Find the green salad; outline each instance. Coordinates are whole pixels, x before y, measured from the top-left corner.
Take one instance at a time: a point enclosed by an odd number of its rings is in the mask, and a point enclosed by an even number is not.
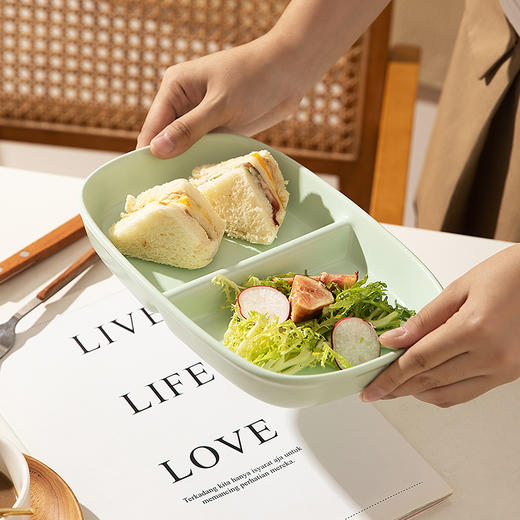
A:
[[[252,275],[239,284],[218,273],[211,282],[220,287],[225,297],[225,306],[233,313],[223,339],[226,347],[254,364],[269,370],[286,374],[295,374],[308,367],[348,368],[359,363],[358,352],[368,344],[370,334],[361,334],[359,324],[366,323],[365,327],[375,331],[373,335],[379,351],[380,347],[377,337],[385,331],[398,327],[415,313],[396,302],[392,305],[388,300],[386,284],[379,281],[368,283],[366,278],[357,281],[357,275],[328,275],[324,273],[312,277],[295,273],[284,273],[261,279]],[[337,276],[349,276],[351,281],[343,286],[335,281],[322,283]],[[296,319],[296,312],[302,301],[306,313]],[[356,318],[359,320],[346,320],[346,318]]]

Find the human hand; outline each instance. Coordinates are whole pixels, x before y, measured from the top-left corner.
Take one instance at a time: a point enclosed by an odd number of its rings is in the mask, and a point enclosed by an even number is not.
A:
[[[170,67],[165,74],[160,88],[149,111],[138,139],[137,148],[151,144],[151,152],[162,159],[179,155],[206,133],[217,128],[245,135],[252,135],[273,125],[293,112],[303,96],[311,87],[359,37],[390,0],[349,0],[307,0],[303,2],[292,0],[276,24],[267,34],[247,44]]]
[[[149,111],[138,139],[137,148],[151,144],[151,153],[163,159],[181,154],[205,134],[215,129],[221,129],[245,135],[252,135],[273,125],[290,114],[296,107],[309,85],[300,77],[300,81],[294,81],[292,67],[294,62],[284,50],[283,44],[269,34],[245,45],[219,52],[191,61],[172,66],[166,71],[162,83]]]
[[[520,378],[520,244],[502,251],[478,265],[446,288],[439,296],[399,328],[383,334],[380,339],[384,346],[392,348],[408,348],[408,350],[370,383],[359,395],[363,401],[372,401],[412,395],[418,399],[442,407],[448,407],[468,401],[500,385]]]

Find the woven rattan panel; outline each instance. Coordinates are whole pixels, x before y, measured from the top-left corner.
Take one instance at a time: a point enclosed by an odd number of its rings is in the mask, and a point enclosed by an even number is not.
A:
[[[3,124],[33,124],[41,128],[68,125],[83,127],[110,135],[111,131],[128,131],[130,135],[136,135],[157,90],[163,73],[168,66],[249,41],[266,32],[275,22],[288,2],[283,0],[0,0],[0,119]],[[292,117],[258,136],[274,146],[331,153],[346,158],[355,158],[359,140],[368,38],[365,36],[349,51],[303,100],[298,110]]]

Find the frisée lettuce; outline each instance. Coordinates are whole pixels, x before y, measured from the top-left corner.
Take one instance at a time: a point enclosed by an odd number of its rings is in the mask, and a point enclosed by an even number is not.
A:
[[[233,316],[224,337],[224,344],[231,350],[252,363],[272,371],[290,374],[298,372],[307,367],[319,364],[324,367],[328,365],[333,366],[334,359],[338,358],[349,367],[348,361],[333,351],[329,343],[325,338],[310,327],[297,325],[289,319],[281,323],[277,321],[269,321],[265,315],[253,312],[251,316],[245,319],[240,316],[238,312],[234,312]]]
[[[280,322],[254,311],[246,318],[238,311],[237,296],[246,288],[261,285],[273,287],[288,297],[291,291],[291,284],[288,280],[294,277],[295,273],[286,273],[271,276],[261,279],[252,275],[239,284],[218,273],[211,282],[220,287],[225,297],[225,306],[234,312],[223,339],[224,345],[237,354],[258,366],[277,372],[287,374],[295,374],[309,367],[320,366],[324,368],[338,369],[338,364],[344,368],[349,368],[351,364],[331,347],[331,332],[338,321],[346,317],[359,317],[371,323],[379,334],[399,326],[415,313],[396,302],[393,306],[388,300],[386,283],[380,282],[367,283],[367,277],[357,282],[350,288],[343,289],[332,283],[327,286],[334,297],[334,302],[324,308],[319,317],[300,323],[295,323],[290,319]]]
[[[296,273],[284,273],[261,279],[253,275],[251,275],[243,282],[239,285],[228,278],[221,274],[217,274],[212,280],[212,283],[219,286],[226,297],[225,306],[231,308],[231,311],[235,309],[236,300],[240,292],[246,288],[260,285],[269,286],[279,290],[286,296],[289,296],[291,289],[291,285],[288,281],[288,279],[294,277]]]

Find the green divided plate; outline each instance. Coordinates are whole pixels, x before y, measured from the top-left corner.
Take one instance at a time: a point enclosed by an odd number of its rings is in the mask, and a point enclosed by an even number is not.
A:
[[[186,152],[177,158],[162,160],[155,158],[147,148],[128,153],[105,164],[89,176],[83,188],[81,213],[89,239],[103,261],[144,305],[161,313],[169,328],[199,356],[237,386],[258,398],[273,404],[286,407],[303,407],[325,402],[358,392],[401,353],[384,350],[379,358],[346,370],[329,371],[318,368],[296,375],[277,374],[256,366],[227,349],[221,341],[231,316],[228,310],[222,309],[223,297],[218,288],[209,283],[217,271],[239,282],[252,273],[261,277],[286,271],[317,273],[348,273],[359,271],[361,277],[368,273],[369,279],[387,282],[391,299],[417,311],[441,292],[441,286],[424,265],[400,242],[354,203],[310,171],[280,152],[252,139],[228,134],[211,134],[204,137]],[[260,246],[225,237],[215,258],[208,266],[197,270],[187,270],[125,257],[113,246],[108,237],[108,229],[118,218],[128,194],[136,195],[149,187],[189,175],[194,167],[206,163],[214,163],[261,149],[268,149],[277,161],[286,180],[290,198],[285,219],[273,244],[269,246]]]

